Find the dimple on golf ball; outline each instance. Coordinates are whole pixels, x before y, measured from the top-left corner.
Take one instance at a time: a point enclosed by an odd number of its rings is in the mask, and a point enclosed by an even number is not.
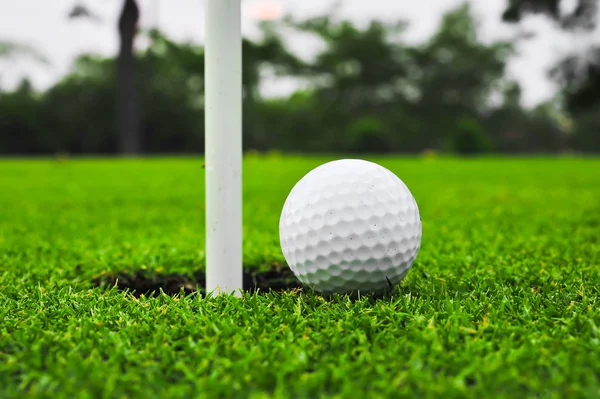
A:
[[[321,293],[379,292],[400,282],[411,268],[420,250],[422,227],[418,206],[407,186],[391,171],[373,162],[354,159],[343,159],[326,163],[312,170],[296,183],[287,197],[280,218],[279,228],[281,248],[289,267],[303,284]]]

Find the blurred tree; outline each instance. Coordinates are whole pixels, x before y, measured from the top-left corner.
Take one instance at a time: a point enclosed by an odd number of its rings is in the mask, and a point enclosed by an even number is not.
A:
[[[584,29],[589,30],[594,29],[597,23],[598,0],[577,0],[570,2],[567,0],[507,0],[507,5],[502,17],[504,21],[511,22],[518,22],[524,17],[529,14],[543,14],[547,15],[556,21],[565,29]],[[569,4],[571,9],[569,10]]]
[[[385,128],[385,124],[381,119],[374,117],[363,116],[352,122],[349,131],[349,141],[348,145],[349,151],[353,152],[382,153],[390,152],[392,148],[390,144],[389,135],[386,134]]]
[[[450,136],[446,140],[448,150],[462,155],[470,155],[484,153],[491,150],[491,142],[480,123],[478,120],[471,117],[467,117],[459,120],[458,119],[456,128],[452,131]]]
[[[565,129],[560,125],[559,120],[561,115],[554,101],[541,104],[532,110],[524,108],[521,103],[521,86],[516,82],[507,81],[502,89],[503,95],[502,105],[491,110],[483,119],[483,125],[490,137],[496,151],[508,153],[554,153],[564,149],[567,137]]]
[[[44,134],[43,125],[40,121],[39,108],[39,97],[28,80],[23,80],[17,89],[12,92],[6,93],[0,93],[0,153],[15,153],[19,154],[30,153],[40,153],[45,151],[41,144],[44,139]]]
[[[46,152],[66,151],[76,153],[110,153],[119,152],[119,136],[112,117],[117,96],[118,74],[117,59],[83,54],[74,63],[72,71],[43,94],[24,89],[19,92],[4,93],[5,101],[0,103],[6,107],[0,109],[5,121],[12,120],[11,125],[5,124],[7,134],[19,133],[19,139],[37,146],[41,139],[23,121],[27,120],[12,104],[25,104],[24,98],[31,99],[28,109],[35,113],[35,118],[48,134],[41,148]],[[145,152],[154,153],[177,152],[203,152],[204,145],[204,48],[190,43],[175,43],[157,31],[142,32],[148,37],[150,46],[137,54],[135,90],[140,94],[141,109],[140,122],[140,132]],[[265,121],[266,115],[273,115],[273,109],[283,112],[275,117],[281,119],[289,118],[294,112],[273,106],[260,97],[261,69],[267,66],[281,74],[288,68],[301,68],[301,63],[290,54],[278,37],[267,37],[257,41],[243,40],[244,63],[243,77],[244,107],[248,111],[244,126],[245,141],[248,148],[269,149],[280,139]],[[29,147],[18,147],[12,143],[9,147],[19,151],[34,151]]]
[[[331,16],[300,21],[272,22],[261,25],[263,36],[256,40],[243,39],[244,148],[257,150],[279,149],[291,152],[411,153],[431,148],[467,154],[498,150],[506,152],[557,151],[565,145],[565,135],[556,122],[556,104],[546,104],[531,111],[521,106],[519,85],[504,78],[505,65],[512,46],[504,42],[485,44],[478,41],[477,26],[467,5],[447,12],[435,35],[425,43],[410,46],[402,41],[405,23],[388,24],[376,21],[360,26]],[[44,93],[36,93],[25,82],[17,91],[0,93],[0,136],[19,140],[5,139],[0,151],[36,153],[66,151],[80,153],[114,153],[122,150],[122,139],[113,117],[119,91],[119,58],[84,55],[77,59],[71,72]],[[149,38],[149,47],[136,53],[136,79],[131,82],[140,102],[139,137],[147,153],[200,152],[204,150],[204,48],[190,43],[176,43],[157,31],[139,32]],[[320,39],[324,45],[312,60],[301,60],[287,48],[282,32],[290,27],[309,33]],[[265,97],[261,89],[265,78],[282,77],[299,85],[292,94],[275,98]],[[568,140],[581,146],[585,141]]]
[[[419,46],[410,46],[402,42],[402,35],[407,25],[402,21],[391,25],[375,21],[362,30],[349,21],[337,22],[329,16],[300,21],[288,20],[293,27],[317,36],[325,45],[308,70],[313,76],[317,108],[313,114],[320,122],[319,140],[327,143],[324,147],[356,151],[358,143],[366,150],[409,152],[432,147],[441,149],[454,146],[444,141],[459,134],[448,130],[456,129],[460,120],[467,118],[479,119],[482,112],[488,107],[489,97],[501,84],[507,59],[513,49],[509,42],[498,42],[487,45],[478,40],[476,23],[468,5],[463,5],[443,15],[441,27],[428,42]],[[487,138],[480,138],[479,143],[487,142]],[[485,136],[483,130],[476,131]],[[371,122],[381,120],[381,124]]]
[[[138,56],[139,91],[142,95],[142,128],[145,151],[153,153],[178,152],[202,152],[204,148],[204,52],[203,48],[189,43],[175,43],[156,30],[149,31],[150,46]]]
[[[139,95],[136,89],[135,72],[134,40],[138,26],[139,16],[140,12],[136,0],[124,0],[123,8],[119,20],[120,45],[118,59],[118,89],[117,106],[119,141],[119,152],[133,154],[141,152],[142,148],[140,126],[140,122]]]
[[[37,50],[31,46],[25,44],[8,41],[0,40],[0,58],[5,59],[12,59],[16,57],[27,57],[32,59],[40,63],[48,64],[48,59]]]
[[[262,120],[264,116],[263,112],[267,111],[263,105],[264,101],[260,91],[264,76],[268,74],[272,77],[294,75],[304,70],[308,67],[296,56],[290,52],[285,43],[276,23],[270,22],[264,22],[259,25],[262,37],[254,42],[244,37],[242,45],[243,58],[242,69],[243,99],[243,112],[244,148],[263,150],[269,149],[273,144],[274,140],[273,135],[278,133]]]
[[[36,49],[31,46],[25,44],[12,41],[0,40],[0,61],[4,62],[9,61],[13,62],[25,58],[31,59],[40,64],[47,65],[49,64],[48,59]],[[2,76],[0,76],[0,85],[1,81]]]
[[[413,114],[418,116],[423,122],[422,133],[425,146],[434,148],[455,147],[455,144],[445,143],[445,139],[454,140],[468,133],[470,138],[475,134],[486,135],[485,130],[472,127],[491,106],[490,101],[492,94],[500,90],[504,83],[504,76],[507,60],[513,50],[512,43],[503,41],[486,44],[479,41],[476,22],[467,3],[443,15],[440,27],[430,40],[423,45],[411,49],[411,57],[414,61],[414,66],[411,72],[419,100],[412,105]],[[479,143],[487,142],[488,138],[481,138],[473,141]],[[468,119],[470,128],[460,128]]]
[[[176,44],[157,32],[149,32],[150,46],[139,54],[136,69],[140,79],[135,81],[135,88],[141,95],[140,133],[145,145],[144,151],[152,153],[169,152],[199,152],[203,150],[203,82],[204,54],[202,48],[189,44]],[[118,92],[115,88],[118,84],[117,59],[86,55],[78,58],[71,73],[46,92],[44,99],[45,109],[54,109],[53,113],[46,118],[48,128],[60,132],[60,146],[71,152],[84,153],[107,153],[120,152],[118,131],[112,117]]]
[[[140,11],[136,0],[123,0],[123,5],[118,24],[120,42],[117,66],[118,66],[118,84],[116,88],[118,91],[116,112],[117,116],[118,136],[118,148],[121,153],[134,154],[141,152],[142,148],[140,125],[140,102],[135,80],[135,64],[134,41],[138,27]],[[95,14],[79,1],[74,6],[69,15],[70,19],[83,17],[96,19]]]
[[[85,153],[114,153],[118,151],[117,136],[112,117],[116,98],[116,93],[114,89],[116,85],[115,60],[96,56],[86,55],[78,57],[74,65],[74,72],[66,76],[46,92],[42,100],[40,114],[51,141],[47,147],[49,151],[56,152]]]
[[[551,76],[561,85],[564,102],[567,110],[575,120],[575,131],[570,143],[576,149],[588,152],[595,152],[600,151],[600,46],[589,48],[586,55],[576,55],[563,59],[551,71]]]
[[[563,94],[565,108],[574,117],[576,125],[574,135],[570,140],[569,144],[580,150],[587,151],[600,151],[600,45],[593,44],[583,52],[570,55],[559,61],[556,66],[549,71],[551,77],[560,84]],[[542,13],[558,23],[561,27],[567,31],[594,32],[598,22],[600,0],[576,0],[570,11],[565,11],[568,5],[566,0],[508,0],[507,8],[503,16],[504,20],[511,22],[517,22],[529,13]]]
[[[348,20],[338,21],[329,16],[299,21],[290,18],[286,21],[291,27],[316,36],[325,45],[308,67],[299,72],[299,76],[310,76],[313,99],[303,104],[314,104],[311,118],[317,121],[318,128],[289,134],[300,134],[307,141],[319,141],[322,149],[336,149],[343,151],[392,150],[396,147],[394,140],[402,135],[415,136],[409,130],[412,123],[403,123],[402,110],[408,101],[406,92],[410,90],[410,83],[407,79],[410,60],[407,55],[407,46],[400,40],[406,25],[403,21],[392,24],[373,21],[362,30]]]

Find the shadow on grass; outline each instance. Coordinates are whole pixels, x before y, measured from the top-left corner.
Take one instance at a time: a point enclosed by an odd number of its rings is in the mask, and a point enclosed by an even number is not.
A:
[[[126,291],[137,297],[144,296],[154,296],[159,295],[161,291],[168,295],[175,296],[182,294],[187,295],[198,292],[205,295],[206,278],[204,270],[199,270],[192,274],[163,274],[145,270],[140,270],[133,272],[125,272],[105,274],[92,280],[95,287],[106,288],[116,287],[120,291]],[[278,264],[256,269],[243,270],[243,290],[253,293],[257,291],[265,293],[271,291],[279,292],[294,289],[301,289],[302,285],[289,268]]]

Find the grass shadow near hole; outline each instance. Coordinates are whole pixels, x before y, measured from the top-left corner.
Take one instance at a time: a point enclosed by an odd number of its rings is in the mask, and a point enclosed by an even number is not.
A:
[[[161,290],[166,294],[172,296],[179,296],[182,291],[186,295],[194,293],[206,294],[206,276],[204,270],[199,270],[191,274],[185,273],[163,274],[148,270],[139,270],[105,274],[92,280],[94,287],[107,289],[115,286],[120,291],[126,291],[137,297],[144,296],[148,297],[160,295]],[[265,293],[271,291],[278,292],[295,289],[302,289],[302,285],[289,268],[278,265],[271,265],[258,268],[250,268],[243,270],[243,290],[251,293],[260,292]]]

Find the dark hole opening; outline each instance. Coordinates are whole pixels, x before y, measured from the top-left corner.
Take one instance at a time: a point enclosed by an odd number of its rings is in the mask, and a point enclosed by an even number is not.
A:
[[[148,297],[160,295],[161,289],[166,295],[177,296],[183,291],[184,295],[195,293],[206,294],[206,278],[204,270],[199,270],[191,274],[162,274],[147,270],[137,270],[139,271],[112,273],[103,275],[94,279],[93,283],[95,287],[106,288],[116,287],[119,291],[126,291],[137,297],[143,295]],[[289,268],[278,264],[258,269],[249,269],[243,271],[243,290],[252,293],[258,291],[264,293],[271,291],[278,292],[301,289],[302,285]]]

